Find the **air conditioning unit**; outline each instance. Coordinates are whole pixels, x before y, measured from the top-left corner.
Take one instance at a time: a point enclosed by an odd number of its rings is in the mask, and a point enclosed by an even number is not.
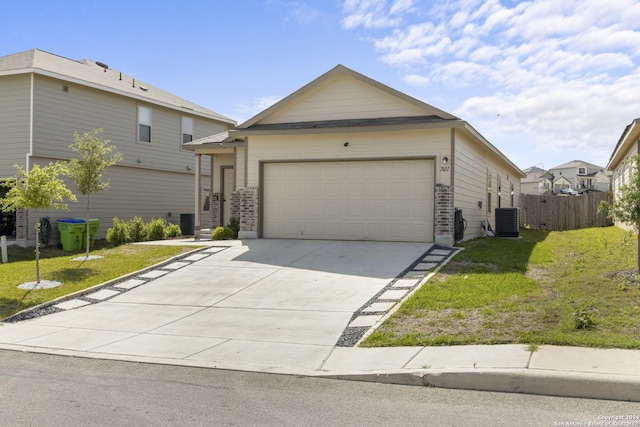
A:
[[[496,223],[495,232],[496,236],[501,237],[519,237],[519,229],[518,208],[495,208],[495,225]]]

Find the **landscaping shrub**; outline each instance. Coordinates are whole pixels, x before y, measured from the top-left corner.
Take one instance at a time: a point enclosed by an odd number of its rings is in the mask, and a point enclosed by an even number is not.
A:
[[[218,227],[212,231],[212,240],[229,240],[234,238],[234,232],[231,228],[227,227]]]
[[[115,245],[119,245],[130,242],[137,242],[153,240],[162,240],[179,236],[182,234],[180,227],[176,224],[171,223],[162,218],[153,218],[149,223],[145,223],[142,218],[137,216],[127,222],[121,221],[116,217],[113,220],[113,227],[107,230],[107,240]]]
[[[240,219],[236,217],[231,217],[229,223],[227,226],[229,228],[233,231],[234,235],[233,238],[237,240],[239,232],[240,226]]]
[[[144,241],[146,238],[147,232],[144,221],[141,217],[136,216],[127,222],[127,227],[131,241],[136,242]]]
[[[131,241],[129,234],[128,228],[126,222],[120,221],[118,217],[113,217],[113,226],[107,230],[106,236],[106,240],[111,243],[115,245],[121,245],[127,243]]]
[[[155,240],[164,240],[165,236],[165,232],[166,222],[163,218],[153,218],[146,227],[147,233],[146,240],[152,241]]]
[[[165,229],[165,239],[173,238],[174,237],[181,236],[182,232],[180,226],[176,224],[167,222]]]

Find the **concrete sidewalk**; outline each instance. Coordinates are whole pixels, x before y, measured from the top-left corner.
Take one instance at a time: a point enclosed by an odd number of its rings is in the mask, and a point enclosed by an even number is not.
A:
[[[544,346],[534,349],[524,345],[429,347],[361,348],[351,346],[369,330],[381,323],[392,309],[425,282],[456,252],[419,244],[385,244],[372,242],[280,241],[259,240],[246,245],[239,242],[190,242],[210,247],[57,302],[57,313],[14,323],[0,323],[0,345],[2,349],[117,360],[415,385],[606,399],[640,401],[640,351]],[[184,241],[170,241],[165,244],[184,244]]]

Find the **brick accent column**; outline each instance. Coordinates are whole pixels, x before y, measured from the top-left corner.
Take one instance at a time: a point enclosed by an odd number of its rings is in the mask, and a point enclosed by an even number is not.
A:
[[[231,194],[230,201],[230,217],[233,218],[240,218],[240,210],[241,202],[240,191],[236,190]]]
[[[259,192],[257,187],[238,188],[240,203],[240,224],[239,239],[254,239],[258,237],[259,210],[258,201]]]
[[[212,193],[211,197],[210,208],[210,221],[209,228],[213,229],[221,225],[220,222],[220,217],[221,197],[220,193]]]
[[[28,239],[28,211],[21,208],[16,208],[16,243],[20,246],[26,247]]]
[[[436,184],[435,191],[435,244],[451,248],[454,244],[454,200],[453,187],[442,184]]]

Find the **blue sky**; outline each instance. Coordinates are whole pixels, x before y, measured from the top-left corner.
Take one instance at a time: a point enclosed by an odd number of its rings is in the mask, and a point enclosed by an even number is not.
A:
[[[234,119],[240,123],[334,67],[339,63],[466,120],[522,169],[535,165],[549,168],[577,158],[605,167],[623,128],[640,114],[640,2],[629,0],[538,0],[525,2],[489,0],[430,1],[410,0],[331,0],[297,1],[275,0],[92,1],[39,0],[6,2],[0,17],[0,56],[36,48],[73,59],[89,58]]]

